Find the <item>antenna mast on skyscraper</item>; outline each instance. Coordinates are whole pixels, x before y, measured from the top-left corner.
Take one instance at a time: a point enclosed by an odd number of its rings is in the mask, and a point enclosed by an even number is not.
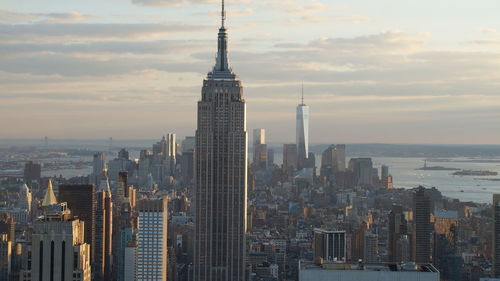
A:
[[[301,104],[304,105],[304,85],[302,82],[302,93],[301,102],[302,100]]]
[[[221,14],[222,22],[222,27],[224,27],[226,17],[225,10],[225,5],[224,0],[222,0],[222,10]]]

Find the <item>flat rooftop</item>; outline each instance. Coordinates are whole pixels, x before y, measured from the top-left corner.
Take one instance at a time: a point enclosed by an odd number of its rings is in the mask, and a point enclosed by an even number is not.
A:
[[[300,270],[341,270],[374,271],[380,271],[403,272],[423,272],[438,273],[439,271],[431,264],[425,264],[417,265],[411,262],[406,264],[384,263],[353,263],[331,262],[326,262],[322,264],[318,264],[314,262],[304,261],[299,262]]]

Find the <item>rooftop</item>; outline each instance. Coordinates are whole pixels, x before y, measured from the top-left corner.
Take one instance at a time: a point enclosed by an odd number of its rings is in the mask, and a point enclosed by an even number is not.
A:
[[[436,210],[434,213],[434,215],[436,218],[449,219],[458,219],[458,212],[456,211],[440,210]]]
[[[313,262],[307,262],[301,261],[299,264],[300,270],[352,270],[375,271],[381,271],[404,272],[431,272],[435,273],[440,272],[431,264],[425,264],[417,265],[413,262],[409,262],[405,264],[385,263],[353,263],[331,262],[326,262],[321,264]]]

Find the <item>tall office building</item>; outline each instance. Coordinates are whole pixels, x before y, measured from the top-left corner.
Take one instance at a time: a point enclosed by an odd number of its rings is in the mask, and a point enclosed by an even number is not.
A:
[[[194,154],[196,142],[196,138],[188,136],[185,139],[182,143],[181,170],[182,174],[182,178],[185,183],[190,183],[193,181],[194,175]]]
[[[176,159],[177,151],[176,134],[170,133],[168,134],[167,134],[165,138],[165,142],[162,142],[162,155],[164,160],[166,160],[167,166],[167,170],[166,172],[168,176],[173,176],[175,171]]]
[[[138,187],[141,188],[146,188],[150,190],[151,186],[149,182],[149,178],[151,174],[150,168],[152,165],[153,160],[153,156],[150,151],[146,150],[141,150],[139,159],[138,170],[138,182],[139,180]]]
[[[362,186],[369,186],[373,184],[373,164],[371,158],[352,158],[349,162],[349,168],[353,173],[353,180],[355,185]]]
[[[103,176],[103,172],[105,168],[105,156],[104,152],[101,152],[94,154],[92,163],[93,171],[91,175],[91,178],[90,183],[99,186],[101,180]]]
[[[324,180],[329,181],[333,180],[334,174],[335,176],[336,167],[337,163],[336,163],[334,155],[335,155],[335,145],[330,145],[322,154],[321,162],[320,175],[321,179]]]
[[[116,280],[120,281],[135,280],[135,268],[137,244],[137,230],[138,220],[134,209],[130,208],[127,210],[122,210],[121,215],[114,218],[113,243],[115,245],[113,248],[113,262],[114,272]],[[119,228],[115,227],[117,225],[121,226]],[[115,235],[116,232],[119,235]]]
[[[129,197],[132,193],[128,184],[128,176],[127,172],[119,172],[119,182],[114,194],[112,194],[113,201],[112,250],[112,266],[113,280],[126,280],[124,275],[125,257],[128,243],[136,242],[135,233],[136,235],[137,218],[135,214],[135,210],[132,206],[131,198]]]
[[[336,164],[336,171],[339,172],[344,172],[346,169],[346,145],[344,144],[338,144],[335,146],[334,157],[334,161]]]
[[[23,274],[32,278],[27,280],[46,281],[91,281],[90,256],[90,246],[84,242],[84,223],[79,220],[71,219],[70,211],[67,208],[65,203],[50,205],[45,211],[43,216],[34,223],[32,238],[31,253],[31,262],[28,269],[28,274]]]
[[[297,168],[297,145],[295,144],[284,144],[283,147],[283,164],[282,168],[287,171],[292,172],[294,172]]]
[[[229,66],[227,52],[227,33],[224,23],[225,18],[224,3],[222,1],[222,25],[219,30],[218,37],[218,51],[215,66],[203,82],[202,95],[201,99],[198,103],[198,121],[196,135],[196,165],[195,218],[194,280],[201,281],[239,281],[246,280],[245,266],[246,252],[247,198],[247,143],[246,120],[246,105],[243,96],[242,83],[236,77]]]
[[[389,262],[402,262],[407,256],[405,252],[406,249],[401,248],[401,241],[407,239],[408,225],[401,205],[393,205],[392,209],[389,215],[388,236],[388,244],[389,258]]]
[[[102,179],[99,185],[99,190],[96,194],[95,233],[94,247],[95,251],[94,256],[93,272],[95,280],[101,281],[104,280],[111,280],[112,266],[112,233],[113,225],[112,221],[113,215],[112,211],[113,209],[113,204],[111,198],[111,193],[106,170],[104,170]]]
[[[265,129],[261,128],[257,129],[254,129],[253,132],[253,143],[254,145],[259,144],[265,144],[266,142],[266,133]]]
[[[5,233],[0,233],[0,281],[9,281],[11,269],[11,265],[12,251],[13,241],[8,240],[8,235]]]
[[[96,199],[95,186],[92,184],[75,185],[67,184],[59,185],[59,192],[58,196],[59,202],[66,202],[69,209],[70,209],[73,216],[84,222],[84,240],[86,244],[90,245],[91,253],[91,262],[93,261],[95,244],[94,243],[96,219]]]
[[[382,165],[381,170],[381,176],[380,178],[382,182],[382,187],[389,189],[391,189],[394,187],[393,184],[393,179],[389,172],[389,167],[385,165]]]
[[[32,184],[35,182],[38,186],[41,183],[39,183],[41,176],[41,165],[36,163],[31,162],[33,161],[29,161],[25,163],[24,170],[24,183],[28,185],[29,187],[33,188]]]
[[[493,194],[493,214],[494,218],[493,241],[493,270],[495,278],[500,278],[500,194]]]
[[[302,92],[302,102],[297,106],[296,111],[296,134],[297,156],[297,167],[299,170],[305,168],[310,168],[312,167],[307,167],[309,154],[309,106],[304,104],[303,91]]]
[[[321,257],[324,261],[346,261],[346,231],[336,231],[320,229],[314,229],[314,252],[315,258]]]
[[[6,234],[9,241],[15,241],[15,221],[14,219],[9,213],[5,212],[0,212],[0,234]]]
[[[267,134],[266,133],[265,129],[255,129],[253,132],[253,148],[254,152],[253,161],[254,165],[259,168],[266,168],[267,166],[268,158],[268,154],[265,136]]]
[[[162,281],[167,280],[167,220],[168,216],[167,199],[149,199],[139,201],[137,205],[138,219],[138,234],[136,264],[136,276],[135,280],[140,281]]]
[[[430,197],[426,193],[426,189],[421,186],[417,188],[414,196],[414,200],[415,208],[414,206],[415,222],[415,237],[414,241],[415,245],[415,262],[418,264],[430,263],[431,259],[431,248],[432,227],[430,219],[431,219],[431,201]]]
[[[273,167],[274,165],[274,149],[270,148],[267,151],[267,166],[269,167]]]
[[[368,263],[371,263],[378,262],[378,235],[370,232],[371,231],[367,231],[365,234],[364,239],[365,239],[364,244],[364,261]]]

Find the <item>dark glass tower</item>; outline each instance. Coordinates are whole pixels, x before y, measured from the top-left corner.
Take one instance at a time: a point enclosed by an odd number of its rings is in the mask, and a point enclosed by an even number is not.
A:
[[[84,222],[84,239],[85,243],[89,244],[91,248],[91,264],[93,261],[95,246],[94,242],[95,238],[96,210],[96,199],[95,186],[92,184],[77,185],[63,184],[59,186],[59,191],[58,196],[59,202],[67,202],[67,207],[71,210],[71,214]]]
[[[398,241],[406,236],[408,231],[408,227],[406,219],[401,205],[393,205],[392,210],[389,215],[388,236],[388,240],[389,262],[398,263],[404,261],[401,257],[405,256],[401,254],[401,249],[398,248]]]
[[[426,190],[424,187],[420,186],[416,191],[414,199],[415,203],[415,211],[414,209],[415,217],[415,262],[418,264],[423,264],[431,262],[431,247],[432,227],[430,219],[431,209],[431,201],[430,197],[426,194]]]
[[[493,233],[493,272],[495,278],[500,278],[500,194],[493,194],[493,209],[494,221],[493,228],[494,226]]]
[[[195,243],[194,280],[201,281],[241,281],[246,280],[245,268],[246,246],[247,175],[247,143],[246,120],[246,107],[241,83],[229,67],[227,56],[227,33],[224,24],[224,2],[222,2],[222,24],[218,34],[218,52],[215,66],[203,82],[201,99],[198,103],[198,112],[195,157],[196,189],[195,196],[196,220]]]

